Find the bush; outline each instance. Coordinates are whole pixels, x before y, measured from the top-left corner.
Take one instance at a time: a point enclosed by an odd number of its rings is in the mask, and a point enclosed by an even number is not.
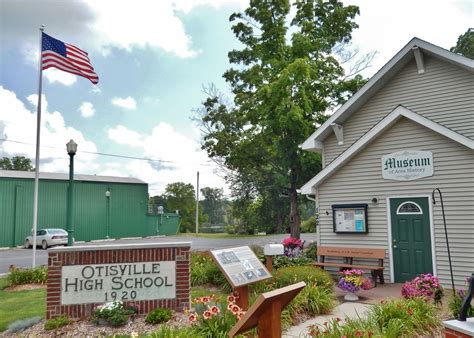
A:
[[[51,319],[47,320],[44,325],[45,330],[52,330],[57,329],[64,326],[68,325],[71,321],[68,319],[66,315],[64,315]]]
[[[308,265],[314,262],[312,259],[302,256],[293,258],[282,255],[283,256],[274,256],[272,265],[274,269],[280,269],[284,267]]]
[[[456,292],[452,297],[449,302],[448,306],[453,318],[457,319],[459,316],[461,308],[461,304],[467,293],[465,290],[456,290]],[[467,317],[474,317],[474,307],[470,306],[467,313]]]
[[[162,325],[157,332],[154,333],[150,335],[150,337],[155,338],[187,338],[192,337],[191,330],[191,328],[187,327],[177,328],[173,328],[168,326]]]
[[[305,288],[292,300],[288,306],[288,309],[294,319],[298,317],[298,315],[302,314],[306,314],[313,316],[324,314],[329,314],[334,307],[334,303],[333,294],[332,290],[326,288],[311,284],[307,284]]]
[[[230,330],[235,324],[245,313],[240,307],[235,304],[236,298],[233,294],[227,297],[227,302],[221,302],[220,298],[214,296],[200,297],[193,300],[193,305],[195,312],[190,313],[188,319],[192,326],[192,336],[195,337],[214,337],[212,338],[226,337]]]
[[[158,308],[149,312],[147,316],[146,317],[145,321],[150,324],[158,324],[168,322],[172,317],[172,311],[169,309]]]
[[[278,288],[293,284],[302,281],[306,282],[307,285],[312,285],[322,287],[328,289],[332,289],[334,283],[329,273],[322,269],[311,266],[291,266],[276,270],[273,274],[273,278],[272,283],[274,286],[274,288]]]
[[[225,228],[226,233],[229,234],[234,234],[236,233],[236,229],[235,226],[231,225],[227,225]]]
[[[316,231],[316,227],[317,223],[316,216],[312,216],[308,218],[308,219],[301,222],[301,232],[306,233],[315,233]]]
[[[420,274],[411,281],[405,282],[402,288],[401,293],[404,298],[409,298],[422,297],[426,299],[432,299],[435,304],[441,303],[441,300],[443,296],[443,290],[439,282],[438,278],[430,274]]]
[[[308,246],[304,251],[304,256],[314,261],[317,261],[317,243],[315,242],[310,242]]]
[[[8,278],[10,285],[36,284],[45,284],[47,280],[47,266],[40,266],[33,268],[19,268],[11,264],[9,271]]]
[[[99,324],[104,323],[111,326],[120,326],[124,325],[128,322],[129,316],[137,312],[136,308],[129,306],[124,306],[122,302],[110,302],[97,307],[94,312],[93,317],[93,321]]]
[[[210,255],[206,253],[191,253],[191,286],[197,286],[207,284],[212,284],[219,287],[228,292],[231,290],[231,286],[227,281],[225,277],[216,264]]]
[[[314,326],[310,329],[309,334],[312,337],[340,337],[344,336],[351,337],[357,336],[364,337],[409,337],[423,335],[432,335],[441,328],[441,323],[436,314],[436,309],[432,304],[428,303],[422,298],[413,298],[411,299],[396,299],[387,301],[383,301],[369,310],[366,319],[350,319],[346,318],[344,323],[338,318],[329,322],[324,325]]]

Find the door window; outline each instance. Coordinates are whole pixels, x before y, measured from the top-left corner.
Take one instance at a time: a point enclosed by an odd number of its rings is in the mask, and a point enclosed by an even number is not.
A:
[[[397,215],[402,214],[423,214],[421,207],[416,203],[412,201],[408,201],[403,203],[398,207],[397,211]]]

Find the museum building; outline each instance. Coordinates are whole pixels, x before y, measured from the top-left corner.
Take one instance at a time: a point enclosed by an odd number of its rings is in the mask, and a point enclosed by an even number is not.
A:
[[[386,249],[384,276],[387,282],[404,282],[421,273],[432,273],[439,277],[444,286],[451,286],[451,280],[445,228],[446,222],[455,287],[463,287],[467,278],[474,272],[474,61],[419,39],[414,38],[404,47],[302,144],[304,150],[322,153],[323,169],[300,189],[303,194],[314,196],[319,216],[318,230],[318,245],[336,247],[373,248]],[[442,206],[446,217],[444,223]]]

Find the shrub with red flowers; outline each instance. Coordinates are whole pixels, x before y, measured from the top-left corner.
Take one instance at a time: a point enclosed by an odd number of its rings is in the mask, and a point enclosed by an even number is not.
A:
[[[427,299],[432,299],[435,304],[440,304],[443,296],[443,290],[439,282],[439,279],[431,274],[420,274],[411,281],[405,282],[402,288],[401,293],[404,298],[408,299],[417,297],[421,297]]]
[[[245,313],[236,303],[238,296],[237,294],[232,294],[227,297],[226,301],[222,301],[220,298],[213,295],[206,297],[199,297],[193,300],[194,311],[188,314],[188,319],[192,326],[193,333],[197,336],[218,337],[225,335],[234,326],[236,322],[242,318]]]
[[[304,242],[300,239],[290,237],[283,240],[282,243],[284,247],[284,255],[288,257],[299,257],[302,255],[303,251]]]

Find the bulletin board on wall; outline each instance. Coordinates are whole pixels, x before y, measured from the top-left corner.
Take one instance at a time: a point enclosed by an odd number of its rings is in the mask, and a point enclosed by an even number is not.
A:
[[[368,229],[367,212],[368,204],[340,204],[336,205],[332,205],[333,223],[333,232],[338,233],[365,234],[368,233]]]

